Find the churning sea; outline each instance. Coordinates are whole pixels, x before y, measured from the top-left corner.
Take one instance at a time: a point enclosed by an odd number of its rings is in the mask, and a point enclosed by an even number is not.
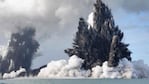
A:
[[[149,84],[149,79],[31,79],[25,78],[27,79],[14,79],[4,80],[0,80],[0,84]]]

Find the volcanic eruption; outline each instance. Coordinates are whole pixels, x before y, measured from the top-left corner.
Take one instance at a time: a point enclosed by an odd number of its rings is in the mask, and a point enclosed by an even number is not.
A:
[[[0,58],[0,73],[2,73],[2,77],[5,78],[11,78],[23,76],[32,76],[44,78],[52,78],[73,77],[81,77],[106,78],[149,78],[149,66],[143,63],[145,62],[141,61],[132,61],[131,56],[131,51],[127,48],[129,45],[122,42],[124,34],[115,23],[110,9],[100,0],[96,0],[96,2],[94,5],[93,11],[89,16],[87,21],[83,18],[81,17],[79,21],[78,31],[76,33],[73,44],[73,47],[68,49],[64,50],[69,56],[70,57],[68,60],[64,60],[52,61],[47,64],[40,67],[32,70],[31,67],[32,61],[39,47],[39,43],[38,42],[34,37],[36,32],[34,28],[30,27],[25,27],[27,28],[22,29],[15,33],[12,33],[7,50],[6,55],[4,58]]]
[[[2,73],[2,74],[11,72],[12,71],[16,71],[20,69],[20,68],[24,68],[28,73],[31,69],[30,68],[32,63],[33,57],[37,51],[38,47],[39,47],[39,43],[34,39],[35,33],[35,29],[31,27],[26,27],[22,29],[17,30],[19,31],[15,33],[12,33],[11,38],[9,42],[7,53],[3,60],[1,60],[0,72]]]
[[[131,53],[127,47],[128,47],[128,44],[124,44],[122,41],[124,35],[118,27],[119,26],[116,26],[112,15],[110,9],[100,0],[96,0],[96,2],[94,5],[94,11],[90,14],[89,18],[88,23],[82,18],[80,18],[78,29],[77,33],[76,31],[76,36],[74,40],[73,47],[72,49],[66,49],[65,51],[70,57],[74,55],[75,55],[83,59],[84,59],[84,64],[83,62],[82,68],[86,69],[90,69],[98,65],[102,66],[102,64],[106,61],[108,61],[108,66],[111,67],[115,67],[119,64],[119,60],[123,58],[127,58],[130,62],[131,60]]]

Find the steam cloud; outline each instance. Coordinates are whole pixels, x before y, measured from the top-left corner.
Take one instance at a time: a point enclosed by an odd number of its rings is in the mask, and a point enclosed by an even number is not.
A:
[[[41,69],[37,77],[38,78],[113,78],[122,78],[126,79],[137,78],[149,78],[149,66],[142,61],[143,60],[135,61],[131,62],[126,59],[125,58],[120,60],[119,65],[116,67],[108,67],[108,63],[107,61],[103,63],[103,66],[96,66],[94,67],[90,70],[84,70],[80,69],[83,63],[83,59],[77,57],[77,56],[73,56],[68,59],[70,60],[64,60],[52,61],[47,64],[47,67]],[[25,72],[25,69],[21,68],[20,69],[15,72],[16,71],[13,71],[9,73],[5,73],[3,76],[3,78],[13,78],[18,77],[20,73]]]
[[[93,78],[124,78],[128,78],[126,79],[135,78],[148,78],[149,76],[149,66],[143,63],[143,61],[137,61],[131,62],[124,58],[125,59],[120,60],[119,65],[116,67],[108,67],[108,63],[107,61],[103,63],[103,66],[96,66],[94,67],[90,70],[84,70],[80,69],[82,64],[83,64],[83,60],[79,58],[76,56],[72,56],[68,61],[66,60],[52,61],[49,63],[48,63],[47,67],[46,67],[42,69],[41,70],[38,75],[39,78],[74,78],[72,77],[79,78],[88,78],[86,77]]]

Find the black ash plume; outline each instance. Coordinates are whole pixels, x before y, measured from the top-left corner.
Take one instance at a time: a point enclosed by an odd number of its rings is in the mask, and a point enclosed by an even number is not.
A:
[[[8,49],[9,49],[6,57],[1,63],[1,72],[3,73],[19,70],[20,68],[21,67],[26,69],[28,73],[30,70],[30,68],[32,63],[33,57],[37,51],[38,47],[39,49],[39,43],[35,40],[34,36],[35,38],[35,32],[36,32],[34,28],[30,27],[25,27],[27,28],[20,29],[17,33],[13,33],[11,36],[10,43],[9,41]]]
[[[102,63],[106,61],[108,61],[108,65],[111,67],[116,67],[118,64],[120,59],[125,58],[127,58],[130,62],[131,60],[131,52],[127,49],[128,44],[123,44],[125,43],[121,42],[124,34],[121,31],[118,27],[118,26],[115,25],[113,17],[110,10],[109,9],[101,0],[97,0],[95,4],[94,3],[93,20],[93,27],[88,28],[88,25],[86,21],[82,18],[80,18],[78,29],[77,33],[76,31],[76,36],[74,40],[73,47],[72,49],[66,49],[65,51],[69,56],[76,55],[81,58],[85,60],[83,65],[82,68],[86,69],[90,69],[95,66],[98,65],[102,66]]]

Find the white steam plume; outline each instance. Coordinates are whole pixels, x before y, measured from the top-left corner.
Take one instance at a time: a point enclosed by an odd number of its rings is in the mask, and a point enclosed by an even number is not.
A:
[[[1,60],[4,59],[7,54],[8,50],[8,48],[4,46],[0,46],[0,56]]]
[[[98,66],[98,65],[94,67],[90,70],[85,70],[81,69],[81,66],[83,62],[83,60],[74,55],[75,56],[70,57],[69,60],[64,60],[52,61],[49,63],[48,63],[47,67],[41,69],[38,75],[37,74],[37,78],[105,78],[103,79],[108,78],[114,79],[121,78],[125,79],[140,78],[149,78],[149,66],[145,64],[144,63],[142,60],[136,61],[131,62],[124,58],[125,59],[120,60],[119,65],[116,67],[108,67],[108,63],[106,62],[103,63],[103,66]],[[27,71],[21,67],[20,70],[16,71],[17,72],[13,71],[9,73],[6,73],[2,76],[4,79],[9,78],[13,78],[18,77],[20,73]]]
[[[93,22],[94,14],[93,12],[89,14],[88,19],[87,21],[89,25],[88,28],[92,27],[93,29],[94,22],[93,24],[94,20]]]
[[[88,77],[90,73],[90,71],[81,70],[81,66],[83,62],[84,61],[76,56],[72,56],[68,61],[65,60],[53,61],[49,63],[48,64],[46,68],[41,69],[40,74],[39,72],[38,77],[47,78],[47,77],[50,78],[59,78],[64,77],[62,78],[67,77],[80,77],[78,78],[82,77],[80,78],[84,77]]]
[[[3,75],[3,79],[15,78],[16,77],[20,74],[20,73],[25,72],[27,71],[23,68],[18,69],[20,70],[9,72],[11,73],[6,73]]]
[[[125,59],[120,60],[119,65],[116,67],[108,67],[108,65],[106,61],[105,63],[104,61],[103,66],[97,66],[93,68],[91,69],[93,70],[83,70],[82,71],[81,66],[83,62],[84,61],[76,56],[72,56],[68,61],[65,60],[53,61],[48,64],[46,68],[41,69],[40,74],[39,72],[38,77],[45,78],[65,78],[69,77],[82,78],[112,78],[124,78],[128,79],[135,78],[149,78],[149,69],[148,65],[146,65],[141,61],[139,61],[131,62],[124,58]]]

